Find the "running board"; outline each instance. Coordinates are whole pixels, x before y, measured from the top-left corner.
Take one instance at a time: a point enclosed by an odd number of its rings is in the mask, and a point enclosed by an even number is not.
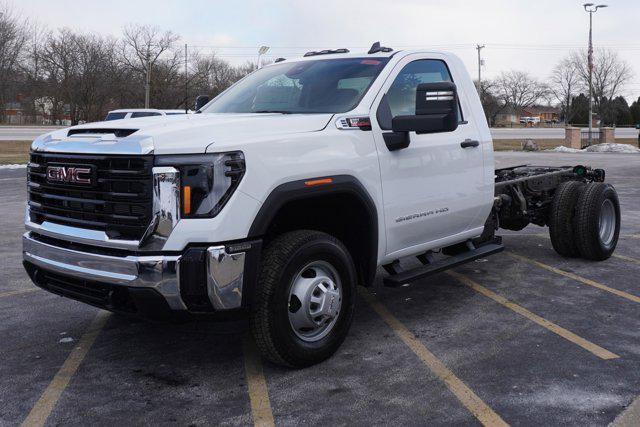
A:
[[[391,275],[384,278],[384,285],[390,287],[397,287],[455,267],[493,254],[498,253],[504,250],[504,246],[499,243],[488,243],[477,248],[460,254],[451,256],[447,258],[396,274]]]

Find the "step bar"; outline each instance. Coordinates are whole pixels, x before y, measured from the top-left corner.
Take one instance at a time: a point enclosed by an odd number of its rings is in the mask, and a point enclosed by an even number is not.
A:
[[[504,251],[504,247],[498,239],[497,241],[483,245],[463,253],[451,256],[444,259],[429,263],[413,269],[392,274],[384,278],[384,285],[388,287],[397,287],[441,272],[472,261]],[[423,262],[430,257],[418,258]],[[388,273],[391,270],[387,269]]]

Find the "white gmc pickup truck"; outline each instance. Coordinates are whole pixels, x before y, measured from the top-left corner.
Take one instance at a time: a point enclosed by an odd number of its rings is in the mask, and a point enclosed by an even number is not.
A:
[[[503,250],[497,229],[519,230],[531,223],[549,227],[552,245],[560,255],[597,260],[607,259],[616,247],[620,225],[620,210],[615,188],[604,183],[605,171],[579,165],[571,167],[520,166],[495,170],[491,137],[474,84],[457,56],[426,50],[395,51],[376,42],[368,52],[354,54],[345,49],[310,52],[300,59],[280,60],[249,75],[206,104],[200,96],[197,114],[92,123],[52,132],[34,140],[28,170],[28,201],[23,248],[24,266],[35,284],[49,291],[118,313],[133,314],[148,318],[185,317],[246,318],[263,356],[276,363],[294,367],[308,366],[330,357],[345,339],[353,317],[357,286],[371,286],[380,266],[387,286],[397,286]],[[405,257],[418,257],[420,268],[402,268]]]

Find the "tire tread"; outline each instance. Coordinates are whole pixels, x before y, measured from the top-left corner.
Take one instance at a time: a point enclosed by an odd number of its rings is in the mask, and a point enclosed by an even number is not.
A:
[[[323,232],[312,230],[297,230],[277,236],[266,248],[263,254],[260,270],[260,282],[257,287],[256,292],[255,304],[253,305],[250,323],[253,336],[257,347],[265,357],[273,363],[289,367],[299,367],[301,363],[285,351],[280,352],[271,333],[274,329],[271,323],[270,308],[277,288],[280,284],[283,266],[287,264],[293,254],[300,248],[306,244],[321,239],[328,240],[343,247],[342,243],[332,236]]]
[[[568,181],[560,184],[556,191],[551,205],[549,219],[549,232],[553,248],[559,255],[566,257],[576,257],[580,255],[577,245],[574,230],[575,215],[577,202],[585,187],[584,183],[580,181]]]

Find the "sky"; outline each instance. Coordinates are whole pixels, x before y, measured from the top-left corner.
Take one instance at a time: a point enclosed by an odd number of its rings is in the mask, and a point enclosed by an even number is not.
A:
[[[148,24],[172,31],[182,36],[180,41],[203,53],[215,52],[221,57],[235,63],[256,59],[258,46],[264,45],[272,47],[265,57],[293,57],[315,49],[348,47],[351,51],[366,51],[375,40],[394,48],[426,47],[453,52],[460,56],[473,76],[477,76],[477,44],[485,45],[482,54],[485,64],[482,70],[483,77],[494,77],[502,72],[513,69],[526,71],[544,81],[556,63],[573,51],[586,47],[588,35],[588,15],[582,8],[583,1],[565,0],[492,0],[474,1],[452,0],[296,0],[265,1],[249,0],[173,0],[4,0],[24,16],[51,29],[66,27],[83,31],[118,36],[126,24]],[[623,93],[630,102],[640,96],[640,0],[607,0],[608,8],[599,10],[594,16],[594,45],[616,49],[621,57],[631,65],[636,74]]]

